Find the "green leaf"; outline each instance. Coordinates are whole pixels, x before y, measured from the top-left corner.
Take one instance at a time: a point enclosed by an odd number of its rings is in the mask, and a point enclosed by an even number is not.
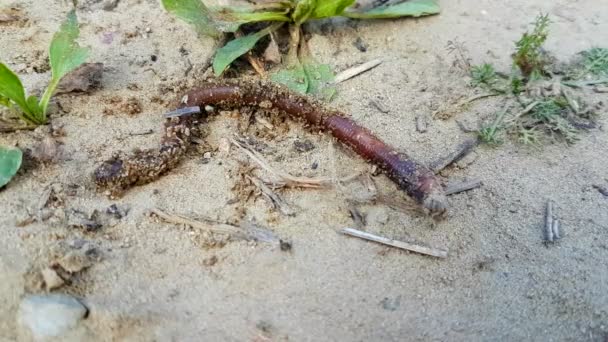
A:
[[[265,11],[257,12],[251,7],[237,7],[231,6],[229,7],[210,7],[212,16],[218,29],[223,32],[234,32],[243,24],[247,23],[267,21],[284,22],[290,21],[290,19],[287,15],[288,9],[280,11]]]
[[[329,65],[316,63],[312,58],[304,57],[301,62],[298,60],[286,69],[283,69],[271,75],[271,81],[285,85],[292,90],[304,94],[311,94],[328,101],[332,99],[336,92],[336,88],[333,86],[334,74]]]
[[[11,108],[11,103],[9,98],[4,96],[0,95],[0,105],[3,106]]]
[[[282,25],[281,23],[270,26],[256,33],[234,39],[221,48],[217,50],[213,63],[213,67],[214,73],[218,76],[235,60],[252,49],[259,40]]]
[[[22,154],[21,150],[17,149],[13,149],[2,146],[0,146],[0,188],[7,184],[10,181],[20,168],[22,160]]]
[[[10,70],[7,66],[0,62],[0,95],[3,99],[2,102],[5,103],[6,99],[9,99],[18,105],[24,112],[29,113],[29,110],[25,96],[25,91],[23,86],[20,80],[16,74]]]
[[[162,0],[162,4],[167,11],[184,21],[194,26],[197,32],[201,35],[207,35],[216,38],[220,36],[220,33],[216,27],[209,10],[201,0]]]
[[[361,12],[355,11],[345,11],[342,15],[350,18],[367,19],[376,19],[395,18],[409,16],[416,17],[437,14],[440,12],[440,7],[437,0],[413,0],[392,5],[377,7],[370,10]]]
[[[49,51],[49,56],[52,74],[52,78],[50,83],[42,97],[40,103],[42,114],[42,122],[46,122],[46,113],[49,101],[61,79],[67,74],[72,71],[85,62],[89,55],[90,49],[80,47],[76,41],[79,35],[79,30],[78,23],[75,11],[73,10],[68,13],[67,20],[63,22],[58,32],[56,32],[52,39]]]
[[[308,90],[309,86],[309,82],[308,77],[304,68],[301,63],[298,62],[290,66],[286,69],[279,70],[278,72],[274,73],[270,77],[272,81],[285,85],[292,90],[302,94],[306,94]]]
[[[316,19],[329,17],[340,15],[348,7],[354,4],[356,0],[326,0],[324,1],[319,1],[310,18]]]
[[[75,11],[70,11],[66,20],[61,26],[59,31],[54,34],[50,47],[49,56],[53,80],[58,80],[85,62],[89,55],[89,49],[80,47],[76,41],[79,35],[79,28]]]
[[[317,4],[317,0],[300,0],[297,4],[292,16],[293,21],[298,25],[299,25],[306,21],[314,12],[316,8]]]
[[[311,59],[303,62],[303,66],[308,80],[308,86],[307,93],[317,96],[327,101],[331,100],[337,91],[333,84],[335,76],[330,66],[326,64],[319,64]]]

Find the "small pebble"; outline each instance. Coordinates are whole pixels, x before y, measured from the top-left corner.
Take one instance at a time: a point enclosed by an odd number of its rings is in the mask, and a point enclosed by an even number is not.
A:
[[[60,287],[64,284],[64,280],[58,275],[56,271],[48,267],[42,270],[41,273],[43,279],[47,290],[52,290]]]
[[[37,340],[60,336],[76,326],[80,320],[86,317],[88,310],[79,300],[71,296],[62,294],[51,294],[47,295],[30,295],[25,297],[21,302],[18,315],[18,321],[20,325],[30,330],[33,336]]]

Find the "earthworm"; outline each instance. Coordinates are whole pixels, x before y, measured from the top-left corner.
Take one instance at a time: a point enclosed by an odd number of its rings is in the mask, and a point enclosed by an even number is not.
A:
[[[357,124],[343,113],[328,109],[319,102],[309,97],[293,93],[282,86],[264,81],[240,81],[211,82],[188,92],[182,99],[180,107],[204,107],[209,105],[224,108],[237,108],[243,106],[253,106],[268,110],[277,110],[303,121],[311,128],[328,132],[365,159],[379,166],[389,178],[435,216],[441,216],[447,210],[447,202],[444,190],[439,180],[429,168],[415,161],[405,154],[399,152],[379,139],[369,130]],[[165,127],[165,134],[162,139],[160,149],[141,151],[128,158],[115,157],[103,163],[94,173],[95,181],[100,189],[108,189],[111,194],[118,195],[133,185],[148,183],[175,166],[186,151],[190,143],[190,131],[195,119],[190,115],[166,118]]]

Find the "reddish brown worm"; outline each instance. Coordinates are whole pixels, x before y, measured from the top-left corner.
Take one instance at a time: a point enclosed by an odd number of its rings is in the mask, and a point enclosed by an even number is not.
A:
[[[357,124],[341,112],[330,110],[317,101],[308,97],[296,94],[280,86],[265,81],[247,81],[231,82],[227,81],[222,83],[209,83],[187,93],[182,99],[179,107],[206,106],[215,106],[223,108],[237,108],[243,106],[255,106],[267,110],[277,110],[302,120],[310,127],[329,132],[341,142],[367,160],[379,166],[398,186],[435,215],[446,213],[447,201],[443,187],[439,180],[429,168],[417,162],[383,142],[369,130]],[[140,152],[126,158],[116,157],[103,163],[95,172],[95,181],[101,189],[109,189],[115,195],[134,185],[148,183],[176,165],[179,158],[185,153],[190,141],[190,130],[194,122],[192,117],[185,116],[168,118],[165,124],[166,133],[162,140],[160,149]]]

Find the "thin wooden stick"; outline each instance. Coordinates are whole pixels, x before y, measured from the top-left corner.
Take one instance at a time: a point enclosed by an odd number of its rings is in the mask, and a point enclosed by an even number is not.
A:
[[[441,258],[447,258],[448,254],[448,251],[425,246],[391,239],[384,237],[379,236],[351,228],[345,228],[340,231],[343,234],[386,245],[422,254],[436,257]]]
[[[193,220],[189,218],[179,215],[167,213],[157,208],[154,208],[148,213],[156,216],[166,222],[176,224],[186,225],[196,229],[205,230],[214,233],[226,234],[235,238],[272,243],[277,243],[280,241],[272,231],[258,226],[251,222],[246,223],[240,227],[224,223],[220,223],[210,219],[203,219],[209,223],[197,220]]]
[[[431,163],[430,168],[436,174],[440,172],[448,166],[458,161],[463,158],[474,150],[478,146],[479,142],[477,139],[468,139],[456,147],[456,149],[450,153],[450,154],[443,158]]]
[[[193,220],[184,216],[174,214],[170,214],[163,211],[157,208],[152,209],[148,212],[154,215],[166,222],[176,224],[186,225],[196,229],[206,230],[215,233],[234,235],[242,237],[246,235],[244,230],[236,226],[225,224],[211,224],[196,220]]]
[[[381,59],[375,59],[370,61],[369,61],[355,67],[350,68],[341,72],[335,77],[334,84],[337,84],[359,75],[376,67],[384,61]]]
[[[553,242],[554,240],[553,223],[553,203],[550,199],[547,203],[546,207],[545,228],[545,238],[547,242]]]
[[[446,191],[445,191],[447,196],[467,191],[481,187],[484,183],[480,180],[474,180],[470,181],[456,184],[450,184],[446,187]]]

